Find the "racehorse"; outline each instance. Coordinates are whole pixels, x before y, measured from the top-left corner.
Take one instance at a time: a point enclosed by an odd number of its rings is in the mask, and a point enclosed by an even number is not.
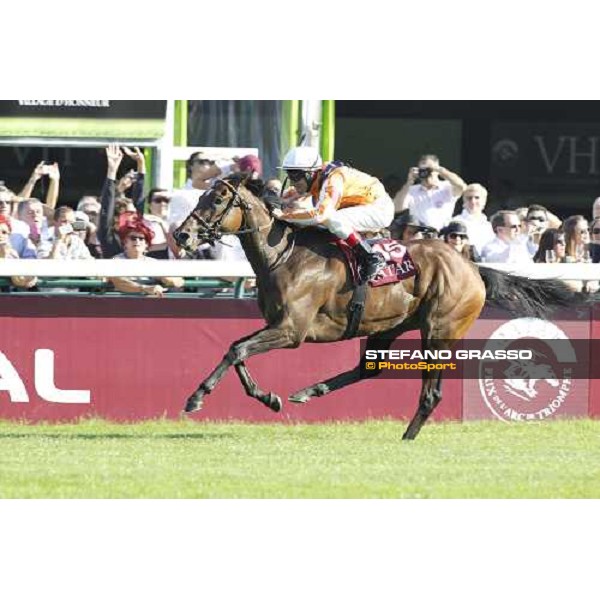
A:
[[[273,218],[271,202],[261,199],[262,181],[250,179],[246,174],[237,174],[216,182],[200,199],[196,207],[173,234],[177,244],[192,255],[203,242],[215,243],[223,234],[236,234],[256,275],[259,307],[266,321],[266,327],[233,343],[222,360],[187,400],[184,412],[193,412],[202,408],[203,398],[213,390],[230,367],[234,367],[247,394],[276,412],[282,409],[280,396],[261,390],[248,372],[245,361],[252,356],[276,349],[295,348],[304,342],[315,343],[333,342],[344,339],[348,318],[348,307],[354,285],[342,253],[327,233],[314,228],[300,229]],[[517,310],[523,316],[541,316],[549,311],[551,306],[568,304],[573,294],[562,283],[554,280],[530,280],[483,268],[478,268],[441,240],[421,240],[408,243],[408,250],[417,268],[417,276],[394,284],[369,288],[361,321],[354,337],[367,337],[366,349],[384,350],[389,348],[395,338],[407,331],[420,329],[422,350],[446,350],[463,337],[480,314],[486,300],[492,305]],[[402,438],[413,440],[442,397],[441,383],[442,371],[423,371],[418,407]],[[367,370],[362,359],[355,368],[296,392],[288,400],[301,403],[379,374],[379,368]]]

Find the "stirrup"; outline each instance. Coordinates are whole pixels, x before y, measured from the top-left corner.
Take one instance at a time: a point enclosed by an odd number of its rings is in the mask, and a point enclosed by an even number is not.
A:
[[[374,252],[369,258],[365,257],[360,261],[361,279],[364,281],[369,281],[373,279],[381,269],[385,266],[386,262],[384,258],[381,254]]]

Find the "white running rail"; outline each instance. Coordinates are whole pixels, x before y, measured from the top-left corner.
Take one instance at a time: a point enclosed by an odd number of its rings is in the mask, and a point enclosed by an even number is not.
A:
[[[103,259],[99,260],[60,260],[54,259],[12,260],[0,260],[0,276],[4,276],[77,277],[160,276],[202,277],[253,277],[254,273],[249,263],[245,261],[195,260],[161,260],[147,261]],[[600,264],[579,263],[567,264],[535,264],[521,265],[498,263],[483,263],[481,266],[535,279],[546,278],[554,278],[566,280],[600,281]]]

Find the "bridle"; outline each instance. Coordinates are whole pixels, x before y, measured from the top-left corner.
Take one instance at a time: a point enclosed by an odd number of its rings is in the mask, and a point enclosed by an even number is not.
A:
[[[270,221],[264,225],[258,227],[241,229],[234,232],[222,232],[222,223],[233,207],[239,206],[244,214],[244,219],[247,212],[251,211],[252,207],[240,194],[238,189],[242,182],[241,180],[235,188],[227,180],[217,179],[210,191],[215,191],[217,184],[222,184],[233,194],[224,209],[217,219],[212,222],[207,222],[199,213],[198,208],[194,209],[190,215],[198,224],[198,232],[204,242],[213,245],[217,241],[222,244],[228,245],[220,239],[224,235],[240,235],[257,232],[272,226],[274,219],[270,211]],[[269,267],[269,271],[272,271],[287,261],[295,246],[296,231],[294,230],[291,241],[289,241],[286,249],[279,255],[274,264]],[[216,205],[220,205],[226,199],[221,196],[216,194],[212,202]],[[177,241],[178,234],[174,233],[175,240]]]
[[[217,185],[222,184],[233,194],[224,209],[216,220],[212,222],[208,222],[198,214],[197,209],[193,210],[190,216],[199,224],[199,232],[204,240],[210,244],[220,240],[223,235],[241,235],[249,233],[254,233],[267,228],[273,224],[274,218],[271,216],[269,223],[259,227],[241,229],[237,231],[229,232],[222,232],[222,223],[229,213],[234,207],[240,207],[245,216],[246,213],[252,210],[252,206],[241,196],[238,190],[241,180],[236,188],[227,181],[223,179],[217,179],[210,190],[215,191]],[[225,198],[215,193],[214,204],[219,205],[226,200]]]

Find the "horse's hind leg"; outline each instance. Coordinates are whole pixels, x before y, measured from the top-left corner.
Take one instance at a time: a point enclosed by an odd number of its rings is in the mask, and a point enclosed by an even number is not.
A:
[[[295,393],[289,397],[289,401],[297,403],[306,403],[312,397],[320,397],[364,379],[375,377],[382,371],[379,368],[367,370],[365,367],[365,360],[362,356],[360,362],[355,368],[337,375],[329,379],[307,387]],[[375,335],[367,338],[366,350],[387,350],[400,332]]]
[[[432,321],[427,321],[421,330],[422,344],[422,350],[450,350],[458,340],[462,339],[480,312],[468,308],[459,314],[447,314],[442,319],[438,318]],[[403,440],[414,440],[425,422],[442,399],[441,387],[443,370],[423,371],[421,394],[419,398],[419,405],[415,414],[403,436]]]

